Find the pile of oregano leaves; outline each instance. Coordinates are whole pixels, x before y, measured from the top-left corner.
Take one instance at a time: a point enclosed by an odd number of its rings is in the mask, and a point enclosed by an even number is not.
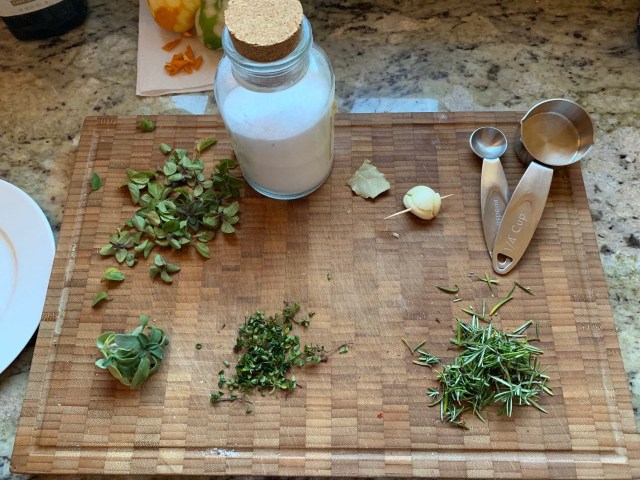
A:
[[[140,325],[131,332],[124,334],[119,334],[109,331],[103,333],[96,339],[96,345],[104,357],[94,362],[99,368],[106,369],[123,384],[128,386],[132,389],[136,389],[158,370],[164,357],[164,349],[169,343],[168,338],[163,330],[154,326],[148,327],[149,318],[144,315],[140,315]],[[146,328],[149,333],[144,333]]]
[[[219,390],[211,394],[210,401],[215,404],[225,401],[241,401],[250,404],[246,413],[253,411],[253,403],[245,397],[255,392],[272,394],[278,391],[293,392],[298,386],[295,375],[290,372],[291,368],[327,361],[328,354],[322,345],[301,345],[298,336],[291,333],[294,323],[306,327],[315,313],[311,312],[306,317],[296,318],[300,308],[299,303],[285,303],[282,312],[267,317],[264,312],[258,310],[240,325],[234,351],[238,355],[234,375],[228,379],[224,369],[219,372],[218,389],[226,387],[229,393],[229,397],[224,397],[224,392]],[[346,353],[346,345],[339,347],[339,353]],[[231,363],[224,361],[224,367],[229,368]]]
[[[133,267],[141,256],[146,259],[156,246],[174,250],[180,250],[191,244],[203,258],[211,258],[210,250],[207,244],[214,236],[217,229],[227,234],[235,232],[234,226],[238,221],[240,187],[243,181],[230,172],[238,165],[233,159],[220,159],[209,178],[205,174],[203,161],[199,158],[202,152],[216,143],[216,138],[207,138],[197,143],[195,156],[190,157],[186,150],[172,147],[161,143],[160,150],[168,156],[163,166],[157,170],[139,171],[127,169],[127,185],[133,204],[139,206],[131,219],[110,236],[109,243],[102,247],[100,253],[106,256],[114,256],[117,262]],[[167,283],[171,282],[170,275],[180,270],[179,266],[167,262],[157,254],[149,272],[152,279],[157,276]]]

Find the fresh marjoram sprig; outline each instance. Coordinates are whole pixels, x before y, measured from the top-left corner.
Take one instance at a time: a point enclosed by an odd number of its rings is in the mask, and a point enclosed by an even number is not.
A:
[[[156,246],[178,251],[189,245],[193,245],[201,256],[208,259],[211,255],[207,243],[212,240],[217,230],[227,234],[235,232],[234,226],[239,220],[239,206],[238,201],[242,180],[230,172],[238,165],[233,159],[225,159],[218,162],[209,178],[204,174],[204,162],[199,158],[200,153],[216,143],[216,139],[208,138],[197,143],[195,156],[191,159],[185,149],[174,149],[163,143],[159,149],[168,156],[163,166],[155,171],[138,171],[127,168],[127,185],[133,204],[140,207],[130,220],[115,233],[111,235],[109,243],[101,248],[100,253],[106,256],[114,256],[118,263],[125,263],[130,267],[134,266],[140,256],[146,259]],[[153,278],[157,273],[158,265],[154,265],[149,275]],[[168,283],[166,274],[162,279]]]
[[[481,326],[477,316],[473,316],[469,323],[465,323],[458,319],[454,338],[450,341],[462,350],[452,363],[447,364],[437,373],[441,389],[431,389],[426,394],[435,400],[430,406],[440,405],[440,419],[467,428],[460,415],[467,411],[471,411],[483,422],[482,410],[491,405],[500,405],[498,414],[512,415],[513,407],[517,405],[529,405],[547,413],[539,403],[541,393],[553,395],[552,390],[548,385],[549,378],[539,364],[538,357],[543,351],[527,342],[525,331],[533,322],[529,321],[511,333],[500,331],[491,324]]]

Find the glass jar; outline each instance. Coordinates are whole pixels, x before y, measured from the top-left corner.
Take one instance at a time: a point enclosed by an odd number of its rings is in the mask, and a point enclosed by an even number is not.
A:
[[[329,175],[333,164],[333,126],[335,79],[328,57],[313,41],[311,27],[303,15],[299,42],[293,51],[283,58],[272,62],[258,62],[245,58],[235,49],[228,28],[224,29],[222,39],[224,54],[218,65],[214,86],[215,98],[245,180],[257,191],[269,197],[279,199],[293,199],[306,196],[321,186]]]
[[[30,40],[43,39],[55,36],[59,36],[82,24],[86,18],[88,9],[87,0],[44,0],[28,2],[29,1],[0,0],[0,16],[14,36],[20,40]]]

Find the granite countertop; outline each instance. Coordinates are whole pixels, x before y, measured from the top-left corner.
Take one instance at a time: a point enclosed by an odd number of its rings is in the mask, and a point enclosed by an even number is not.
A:
[[[337,79],[337,101],[341,112],[526,110],[542,99],[558,97],[572,98],[591,113],[597,126],[597,145],[581,163],[634,405],[636,423],[640,426],[640,350],[636,348],[640,339],[640,259],[640,194],[640,55],[634,31],[638,2],[630,0],[555,2],[549,0],[497,2],[490,0],[457,3],[413,0],[303,0],[305,11],[313,26],[315,39],[330,57]],[[145,98],[135,96],[138,4],[131,0],[89,0],[90,14],[85,24],[63,37],[36,42],[17,42],[3,25],[0,29],[0,110],[0,177],[27,191],[44,210],[55,232],[59,231],[69,179],[83,118],[90,115],[126,115],[218,113],[212,92]],[[30,345],[0,377],[0,478],[9,477],[8,466],[33,349]]]

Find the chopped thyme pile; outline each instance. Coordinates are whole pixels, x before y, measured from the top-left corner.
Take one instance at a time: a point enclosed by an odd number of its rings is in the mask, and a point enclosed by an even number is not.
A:
[[[238,356],[234,375],[228,379],[223,368],[219,373],[218,389],[227,388],[230,396],[225,397],[222,389],[212,393],[210,400],[215,404],[225,401],[241,401],[250,404],[246,412],[251,413],[253,403],[246,398],[256,390],[260,393],[272,394],[278,391],[292,392],[298,386],[295,375],[290,372],[291,368],[326,361],[328,354],[322,345],[301,345],[298,336],[291,333],[294,323],[307,327],[313,314],[309,313],[307,317],[296,318],[301,306],[296,303],[285,303],[283,312],[267,317],[263,311],[256,311],[240,327],[234,351]],[[229,361],[224,361],[225,367],[230,368]]]

